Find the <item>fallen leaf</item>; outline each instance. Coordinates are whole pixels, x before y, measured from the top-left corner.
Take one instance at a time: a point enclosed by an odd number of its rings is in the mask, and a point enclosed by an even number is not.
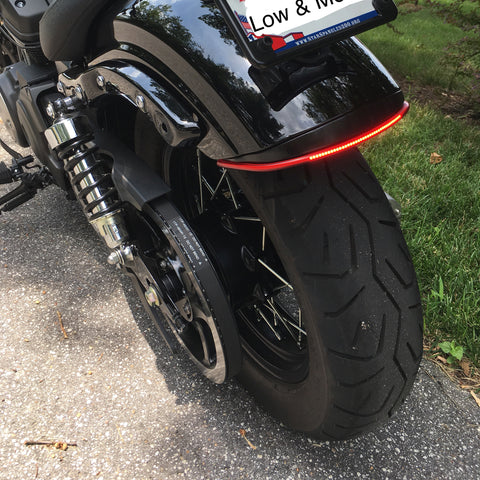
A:
[[[65,442],[55,442],[53,445],[54,448],[65,451],[66,450],[68,449],[68,444]]]
[[[436,357],[436,359],[445,364],[449,364],[448,363],[447,359],[446,359],[443,357],[439,355],[439,356]]]
[[[63,451],[67,450],[69,446],[76,447],[77,447],[77,443],[75,442],[71,443],[59,441],[26,441],[25,440],[24,445],[29,446],[39,446],[52,447],[59,450],[63,450]]]
[[[433,152],[430,157],[430,164],[435,165],[441,163],[443,160],[442,156],[435,152]]]
[[[60,312],[58,310],[57,313],[59,324],[60,327],[62,332],[65,339],[68,339],[68,336],[64,327],[62,317]]]
[[[251,449],[255,450],[258,448],[252,444],[247,438],[246,435],[246,431],[244,429],[240,429],[239,432],[241,436],[245,439],[250,448],[253,448]]]
[[[480,398],[472,391],[470,391],[471,394],[474,399],[479,407],[480,407]]]
[[[466,359],[462,359],[460,363],[460,367],[461,367],[465,376],[470,377],[471,372],[471,368],[470,364]]]

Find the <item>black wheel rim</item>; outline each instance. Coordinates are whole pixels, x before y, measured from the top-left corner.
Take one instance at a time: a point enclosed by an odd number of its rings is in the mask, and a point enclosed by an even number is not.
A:
[[[179,152],[172,150],[166,154],[168,168],[166,176],[173,188],[173,200],[192,226],[215,264],[233,305],[244,352],[260,368],[267,374],[283,382],[292,384],[303,381],[308,373],[308,356],[307,333],[303,322],[302,313],[286,273],[264,226],[244,195],[229,176],[228,171],[219,168],[209,159],[195,158],[195,152]],[[244,281],[234,281],[240,278]]]

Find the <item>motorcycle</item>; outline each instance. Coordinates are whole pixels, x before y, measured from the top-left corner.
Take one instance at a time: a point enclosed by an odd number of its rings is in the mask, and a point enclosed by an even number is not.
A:
[[[399,87],[375,57],[351,35],[395,18],[396,11],[390,0],[350,2],[319,0],[256,2],[245,0],[1,0],[0,115],[16,145],[33,149],[34,156],[23,157],[2,141],[12,158],[12,166],[0,164],[0,183],[20,184],[0,199],[0,214],[15,209],[52,183],[65,191],[69,199],[78,199],[88,220],[109,249],[107,261],[130,276],[143,305],[171,349],[180,344],[202,374],[217,384],[236,376],[265,408],[287,425],[318,439],[345,439],[368,430],[392,415],[411,389],[422,354],[422,312],[414,268],[399,226],[398,205],[385,193],[356,146],[397,123],[409,109]]]

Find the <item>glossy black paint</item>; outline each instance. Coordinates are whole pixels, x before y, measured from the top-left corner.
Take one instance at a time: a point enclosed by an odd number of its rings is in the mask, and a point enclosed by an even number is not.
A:
[[[366,48],[354,39],[347,40],[269,69],[254,69],[236,44],[214,1],[210,0],[180,0],[173,2],[154,0],[137,1],[119,14],[114,22],[114,33],[119,47],[91,63],[94,65],[108,59],[121,58],[130,62],[135,61],[154,69],[157,74],[172,85],[181,96],[187,99],[203,122],[207,131],[199,146],[204,153],[213,158],[238,158],[244,161],[270,161],[306,153],[327,144],[342,140],[374,126],[393,115],[403,105],[403,94],[388,73]]]
[[[58,77],[67,95],[74,95],[76,86],[81,87],[85,99],[91,102],[107,95],[119,95],[134,105],[139,107],[142,112],[148,115],[157,130],[167,143],[173,147],[186,146],[197,141],[200,136],[200,128],[191,109],[182,98],[175,94],[172,87],[168,88],[152,78],[153,73],[147,70],[148,73],[126,62],[118,61],[105,61],[87,69],[78,68],[65,72]]]

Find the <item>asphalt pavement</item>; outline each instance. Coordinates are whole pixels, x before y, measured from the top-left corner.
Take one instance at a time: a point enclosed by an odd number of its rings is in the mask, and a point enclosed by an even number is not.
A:
[[[55,187],[50,187],[16,210],[0,217],[0,480],[166,479],[335,479],[480,479],[480,410],[469,395],[450,382],[434,365],[424,361],[410,397],[389,423],[353,441],[320,443],[289,430],[264,411],[235,379],[219,387],[202,378],[183,355],[172,355],[144,313],[128,278],[106,263],[108,252],[86,221],[79,207]],[[67,450],[24,442],[70,443]]]

